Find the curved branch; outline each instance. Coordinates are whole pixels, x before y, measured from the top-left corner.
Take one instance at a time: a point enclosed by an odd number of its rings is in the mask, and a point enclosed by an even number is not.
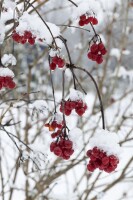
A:
[[[91,79],[93,82],[95,86],[98,96],[100,104],[101,113],[102,119],[102,126],[104,130],[105,128],[105,123],[104,114],[104,110],[102,100],[98,86],[95,80],[91,74],[85,69],[80,67],[74,66],[73,67],[73,68],[78,69],[85,72]]]

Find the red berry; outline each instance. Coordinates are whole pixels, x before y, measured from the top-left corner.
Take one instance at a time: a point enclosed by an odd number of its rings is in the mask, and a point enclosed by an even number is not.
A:
[[[91,172],[92,172],[97,168],[92,164],[88,164],[87,167],[87,169]]]
[[[32,33],[29,31],[25,31],[24,34],[25,39],[28,39],[32,37]]]
[[[85,22],[80,20],[79,23],[80,26],[84,26],[85,24]]]
[[[55,70],[56,68],[56,64],[52,62],[50,65],[50,68],[51,70]]]
[[[103,61],[102,55],[98,55],[96,59],[96,62],[99,64],[101,64]]]
[[[2,88],[2,83],[0,81],[0,91]]]
[[[28,40],[23,37],[21,37],[21,42],[20,40],[21,44],[25,44],[27,41]]]
[[[102,162],[104,166],[105,165],[109,164],[109,157],[106,156],[102,158]]]
[[[13,81],[12,81],[8,83],[8,88],[10,89],[14,89],[16,86],[15,82]]]
[[[93,17],[89,17],[88,20],[93,23]]]
[[[72,148],[73,142],[69,140],[65,140],[64,143],[64,147],[68,149]]]
[[[50,151],[53,152],[55,147],[56,147],[56,143],[52,142],[50,145]]]
[[[69,105],[71,110],[74,109],[75,109],[76,105],[76,102],[72,101],[71,100]]]
[[[90,51],[93,53],[98,53],[98,44],[95,43],[90,47]]]
[[[52,62],[56,64],[58,64],[58,59],[60,59],[56,56],[52,58]]]
[[[82,116],[83,115],[85,111],[84,108],[79,108],[81,109],[75,109],[76,113],[80,116]]]
[[[85,21],[86,19],[86,15],[84,14],[85,15],[81,15],[80,18],[81,21]]]
[[[60,129],[62,128],[62,124],[57,124],[57,128]]]
[[[34,45],[35,43],[35,38],[32,37],[28,38],[28,40],[29,44]]]
[[[98,44],[98,48],[100,51],[104,49],[105,47],[103,43],[101,42]]]
[[[105,48],[100,51],[102,55],[104,55],[108,52],[107,51]]]
[[[54,154],[58,156],[61,156],[62,155],[62,151],[60,147],[58,147],[58,146],[54,148]]]
[[[65,115],[69,116],[71,114],[71,110],[65,109]]]
[[[92,150],[88,150],[86,154],[89,158],[92,154]]]
[[[90,156],[91,161],[96,161],[98,159],[93,155]]]
[[[20,36],[18,33],[14,32],[12,36],[13,40],[17,42],[19,42],[21,37]]]
[[[94,147],[93,150],[92,150],[95,155],[96,155],[100,153],[100,150],[96,147]]]
[[[93,17],[92,23],[93,25],[97,25],[98,23],[98,22],[97,18]]]
[[[94,61],[96,61],[98,56],[97,54],[93,53],[92,54],[92,58],[90,58]]]
[[[63,159],[67,160],[71,157],[66,155],[65,155],[61,156],[63,157]]]
[[[63,68],[65,64],[64,60],[60,58],[58,60],[58,66],[59,68]]]
[[[76,104],[76,108],[82,108],[83,106],[83,101],[77,101]]]
[[[91,21],[89,16],[84,22],[85,24],[89,24]]]

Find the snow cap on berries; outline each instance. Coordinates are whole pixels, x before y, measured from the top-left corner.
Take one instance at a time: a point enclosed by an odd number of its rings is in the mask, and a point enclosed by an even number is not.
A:
[[[98,13],[100,10],[100,3],[98,1],[92,0],[88,0],[90,1],[81,1],[81,2],[78,6],[78,7],[73,14],[73,18],[76,18],[86,13],[90,12],[92,15],[93,11],[94,13]]]
[[[54,120],[59,124],[61,124],[63,120],[63,118],[62,114],[58,113],[55,113],[53,117],[53,121]]]
[[[97,147],[101,150],[105,151],[106,152],[108,156],[113,154],[114,155],[118,157],[118,158],[120,157],[120,153],[121,151],[119,143],[118,144],[119,140],[117,134],[113,132],[110,132],[106,130],[100,129],[101,130],[97,130],[96,134],[90,139],[90,143],[91,147]]]
[[[70,99],[72,101],[77,101],[82,100],[83,102],[84,96],[80,91],[79,91],[72,88],[70,88],[69,100]]]
[[[8,68],[6,68],[0,67],[0,77],[12,77],[13,79],[14,75],[13,71]]]

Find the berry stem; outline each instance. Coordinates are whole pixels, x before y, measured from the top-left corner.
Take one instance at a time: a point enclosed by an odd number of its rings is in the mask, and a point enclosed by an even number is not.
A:
[[[55,94],[53,81],[51,69],[50,70],[50,78],[52,89],[53,96],[54,102],[54,108],[56,114],[56,107]],[[48,58],[49,64],[49,69],[50,67],[50,55]]]
[[[101,113],[102,119],[102,126],[105,131],[105,125],[104,110],[102,100],[98,86],[95,80],[91,74],[84,68],[79,67],[75,66],[73,66],[73,68],[78,69],[83,71],[90,77],[94,84],[97,92],[100,104]]]
[[[67,44],[67,40],[61,36],[59,38],[61,39],[65,46],[68,56],[70,64],[70,69],[72,73],[73,77],[74,87],[75,90],[76,88],[75,75],[74,74],[72,66],[73,66],[70,54]]]
[[[63,122],[66,127],[65,113],[65,102],[64,97],[65,99],[64,95],[65,87],[65,70],[63,70],[62,75],[62,97],[63,111]]]
[[[90,30],[76,26],[66,25],[59,25],[55,24],[58,26],[64,27],[75,28],[80,30],[84,30],[85,31],[90,32]]]
[[[97,34],[94,27],[92,23],[90,21],[90,24],[92,28],[95,35],[97,35]]]

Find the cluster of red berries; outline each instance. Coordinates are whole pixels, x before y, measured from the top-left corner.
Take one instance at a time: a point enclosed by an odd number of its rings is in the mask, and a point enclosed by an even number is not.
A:
[[[104,56],[107,52],[107,51],[103,43],[101,42],[97,44],[97,43],[92,44],[90,48],[90,50],[87,56],[88,56],[88,58],[92,60],[98,62],[96,63],[101,64],[103,61],[103,54]]]
[[[79,25],[82,26],[86,25],[90,23],[94,24],[92,25],[97,25],[98,23],[98,21],[96,17],[86,15],[85,13],[84,15],[82,15],[80,16]]]
[[[12,36],[13,40],[19,43],[24,44],[27,42],[31,45],[34,45],[35,43],[35,41],[36,37],[32,35],[33,34],[29,31],[25,31],[24,34],[25,35],[19,35],[19,33],[18,33],[14,30],[12,34]]]
[[[45,127],[48,127],[49,129],[49,131],[54,131],[56,128],[61,129],[63,125],[63,121],[60,123],[59,123],[55,120],[54,120],[50,122],[46,124],[45,123]]]
[[[112,155],[108,156],[105,152],[96,147],[95,146],[92,150],[88,150],[87,153],[87,155],[90,159],[88,166],[87,164],[87,169],[91,172],[93,172],[96,168],[100,168],[99,169],[104,171],[108,173],[110,173],[114,171],[116,169],[119,162],[119,160],[116,156]]]
[[[60,137],[59,139],[61,140],[53,142],[52,142],[50,146],[50,151],[54,153],[55,155],[60,157],[66,160],[68,160],[73,153],[74,153],[73,146],[73,142],[71,140]]]
[[[65,60],[60,57],[56,56],[52,58],[52,62],[50,64],[50,68],[51,70],[55,70],[58,65],[58,68],[63,68],[65,64]]]
[[[14,81],[13,82],[13,78],[8,76],[4,77],[0,76],[0,89],[4,88],[3,87],[11,89],[14,89],[16,85]]]
[[[67,101],[61,102],[60,109],[60,110],[62,113],[64,109],[64,114],[68,116],[71,114],[72,110],[76,109],[75,110],[75,112],[80,116],[82,116],[85,112],[87,108],[86,102],[85,104],[82,100],[76,101],[71,101],[69,98]]]

